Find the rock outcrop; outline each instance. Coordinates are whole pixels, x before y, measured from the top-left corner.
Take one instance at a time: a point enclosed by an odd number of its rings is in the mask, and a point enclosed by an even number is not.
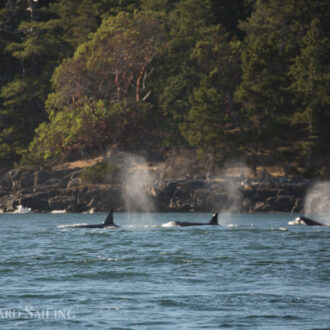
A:
[[[144,192],[154,205],[156,211],[183,211],[210,212],[214,211],[227,212],[303,212],[303,200],[306,192],[312,182],[301,178],[292,179],[281,177],[272,177],[265,179],[246,179],[242,180],[238,177],[224,177],[187,179],[158,180]],[[84,184],[79,177],[79,169],[72,169],[49,171],[44,170],[26,171],[14,169],[8,172],[0,178],[0,209],[4,212],[13,212],[19,204],[36,212],[48,212],[56,210],[66,210],[67,212],[106,211],[111,207],[118,211],[126,211],[124,187],[118,184]]]

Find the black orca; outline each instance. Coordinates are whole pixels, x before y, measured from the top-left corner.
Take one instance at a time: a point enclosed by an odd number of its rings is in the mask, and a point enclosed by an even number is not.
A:
[[[112,227],[116,227],[114,228],[120,227],[114,223],[113,216],[113,210],[112,208],[106,218],[102,224],[98,224],[82,225],[75,225],[72,227],[77,228],[99,228]]]
[[[183,226],[181,227],[188,226],[196,226],[213,225],[218,225],[218,213],[215,213],[211,219],[208,223],[198,223],[192,222],[178,221],[174,221],[173,224],[177,226]]]
[[[298,217],[294,220],[299,224],[303,224],[311,226],[326,226],[326,225],[312,219],[302,216]]]

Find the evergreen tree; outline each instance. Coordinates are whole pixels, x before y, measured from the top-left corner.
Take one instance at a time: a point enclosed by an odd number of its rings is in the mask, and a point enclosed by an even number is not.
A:
[[[167,140],[163,142],[167,145],[178,145],[184,143],[184,140],[178,126],[183,122],[190,106],[189,97],[200,81],[201,77],[197,71],[190,56],[197,42],[200,40],[202,32],[205,28],[211,26],[214,21],[211,9],[210,1],[192,0],[182,0],[175,4],[174,9],[169,13],[167,26],[168,36],[168,43],[163,55],[163,59],[157,68],[157,76],[160,78],[155,82],[157,99],[156,102],[162,110],[163,128],[169,132]]]
[[[33,137],[35,128],[39,125],[30,148],[31,154],[45,159],[90,148],[102,149],[108,144],[125,146],[148,136],[149,142],[174,147],[182,145],[196,148],[200,155],[212,155],[213,164],[236,152],[243,151],[251,165],[256,166],[263,156],[278,160],[299,161],[307,167],[312,167],[314,159],[329,156],[328,141],[330,137],[329,90],[329,1],[325,0],[266,0],[47,0],[2,0],[0,11],[0,159],[11,161],[20,159]]]
[[[218,160],[223,160],[225,155],[229,155],[234,145],[234,135],[230,133],[238,122],[233,100],[233,93],[239,81],[240,66],[236,43],[229,43],[228,39],[228,35],[223,28],[218,26],[205,29],[204,36],[196,45],[192,53],[191,57],[195,62],[197,71],[202,74],[202,78],[198,86],[194,88],[192,95],[189,98],[190,108],[181,129],[184,137],[205,157],[210,152],[214,171],[215,165]]]
[[[244,33],[239,28],[239,22],[244,21],[249,18],[252,12],[253,6],[256,1],[254,0],[211,0],[211,6],[215,21],[215,24],[219,24],[224,27],[227,32],[232,37],[240,39],[244,39]]]
[[[178,1],[179,0],[141,0],[141,7],[140,5],[141,10],[146,11],[160,12],[164,12],[168,13],[173,10],[175,5]]]
[[[309,28],[311,21],[316,17],[326,17],[329,9],[326,1],[322,0],[313,2],[302,0],[290,0],[286,2],[275,0],[266,1],[258,0],[252,15],[247,21],[241,24],[242,29],[246,32],[247,36],[242,54],[242,82],[236,92],[236,100],[242,104],[242,113],[246,116],[245,141],[243,148],[252,155],[252,162],[256,164],[256,156],[261,154],[268,155],[278,160],[281,156],[281,151],[286,156],[286,160],[295,158],[296,142],[300,140],[301,136],[296,129],[297,120],[299,116],[295,109],[299,104],[298,99],[303,102],[301,98],[297,98],[298,86],[292,79],[299,80],[299,69],[302,75],[307,74],[306,68],[300,70],[297,63],[303,58],[298,55],[301,49],[305,48],[304,43],[306,32]],[[305,115],[312,110],[304,111],[305,121],[311,123],[310,116]],[[309,128],[309,137],[313,136],[312,124]],[[306,149],[312,146],[311,141],[304,144],[310,146]],[[293,62],[297,62],[295,66],[291,66]],[[278,153],[274,153],[274,148],[278,150]],[[316,77],[312,79],[320,79]]]
[[[95,31],[100,21],[100,11],[104,5],[104,1],[75,0],[71,1],[64,0],[56,1],[37,1],[31,0],[17,1],[9,0],[1,11],[1,30],[3,36],[0,40],[1,56],[6,59],[3,69],[4,73],[2,76],[0,96],[0,154],[2,159],[13,160],[18,160],[34,136],[34,130],[40,122],[45,121],[47,117],[45,112],[44,103],[51,88],[50,79],[55,67],[59,65],[62,59],[72,54],[75,47],[82,41],[86,40],[89,32]]]
[[[300,54],[296,57],[290,71],[293,79],[292,88],[296,96],[295,112],[292,121],[297,127],[302,129],[302,140],[300,144],[302,148],[302,153],[306,161],[305,166],[310,169],[312,159],[319,155],[325,156],[330,153],[328,143],[330,136],[330,65],[329,61],[330,55],[330,31],[327,29],[328,21],[325,16],[322,21],[317,18],[313,19],[307,32],[303,39],[303,42]]]
[[[242,82],[236,92],[236,100],[241,103],[242,111],[246,119],[244,147],[247,153],[252,155],[251,162],[256,164],[256,156],[261,154],[265,155],[271,152],[272,156],[277,156],[273,151],[278,145],[291,147],[291,141],[289,121],[293,109],[292,104],[293,95],[290,89],[290,79],[288,74],[291,62],[299,48],[299,42],[303,36],[304,26],[303,20],[306,7],[303,0],[299,1],[291,0],[285,2],[278,0],[263,1],[258,0],[252,16],[245,22],[240,25],[247,35],[242,54]]]
[[[42,107],[39,97],[44,91],[40,88],[38,83],[31,78],[38,69],[36,58],[36,53],[41,51],[39,46],[35,42],[37,38],[36,17],[37,4],[32,1],[8,1],[5,8],[2,11],[1,24],[4,28],[2,42],[5,46],[2,54],[6,57],[9,70],[4,67],[5,72],[0,93],[0,158],[8,160],[16,160],[18,156],[22,152],[33,135],[34,126],[44,118],[40,114],[42,111]],[[17,46],[22,44],[25,44],[21,49]],[[31,49],[39,48],[35,52]]]

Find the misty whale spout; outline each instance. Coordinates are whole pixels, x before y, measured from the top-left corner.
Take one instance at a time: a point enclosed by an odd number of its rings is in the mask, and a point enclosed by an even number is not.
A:
[[[312,219],[302,216],[295,218],[295,222],[299,224],[303,224],[311,226],[326,226],[326,225]]]
[[[118,228],[119,226],[114,223],[113,216],[113,210],[112,208],[106,218],[102,224],[98,224],[82,225],[78,225],[72,226],[75,228],[109,228],[107,227],[114,228]]]
[[[187,226],[197,226],[214,225],[218,225],[218,213],[215,213],[211,219],[208,223],[197,223],[193,222],[177,221],[172,222],[173,225],[176,226],[186,227]]]

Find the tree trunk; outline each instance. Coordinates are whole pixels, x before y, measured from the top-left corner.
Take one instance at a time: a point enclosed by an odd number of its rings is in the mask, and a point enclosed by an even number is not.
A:
[[[142,67],[139,73],[136,83],[136,101],[139,102],[140,102],[140,92],[142,79],[146,71],[148,63],[145,63]]]

